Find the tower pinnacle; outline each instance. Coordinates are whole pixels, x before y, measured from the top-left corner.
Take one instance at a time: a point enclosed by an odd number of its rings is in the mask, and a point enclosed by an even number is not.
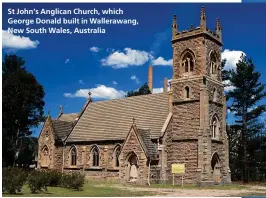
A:
[[[204,6],[202,6],[201,10],[200,21],[200,25],[202,29],[206,30],[206,15]]]
[[[176,37],[175,36],[178,32],[178,31],[177,16],[175,15],[173,16],[172,27],[172,38]]]
[[[217,18],[216,23],[216,33],[220,38],[221,41],[222,39],[222,29],[220,21],[220,18]]]

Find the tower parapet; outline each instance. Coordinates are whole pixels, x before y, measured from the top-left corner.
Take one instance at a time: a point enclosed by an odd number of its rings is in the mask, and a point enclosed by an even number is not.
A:
[[[222,30],[220,22],[220,20],[218,17],[216,24],[215,32],[207,28],[206,21],[206,15],[204,7],[202,7],[201,11],[200,22],[200,26],[195,28],[194,27],[192,24],[190,27],[190,29],[187,29],[182,31],[178,31],[177,24],[177,18],[175,14],[174,16],[172,26],[172,43],[178,41],[178,40],[187,39],[190,37],[200,36],[204,34],[212,39],[216,40],[221,46],[222,44],[222,40],[221,38]]]

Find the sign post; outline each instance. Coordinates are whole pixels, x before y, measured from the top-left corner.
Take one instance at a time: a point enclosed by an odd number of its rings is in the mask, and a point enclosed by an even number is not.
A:
[[[172,168],[173,180],[173,187],[174,185],[174,174],[182,174],[182,190],[183,188],[183,184],[184,176],[183,178],[185,171],[185,164],[172,164]]]

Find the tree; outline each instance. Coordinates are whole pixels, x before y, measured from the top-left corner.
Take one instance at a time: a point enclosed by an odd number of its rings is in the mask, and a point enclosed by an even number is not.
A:
[[[37,156],[38,146],[38,139],[35,137],[22,137],[18,146],[19,148],[18,156],[16,160],[16,164],[17,164],[21,167],[28,168],[30,164],[31,165],[32,165],[34,161],[36,156]]]
[[[146,82],[145,84],[140,87],[137,91],[129,91],[126,96],[126,97],[137,96],[142,95],[151,94],[151,92]]]
[[[259,119],[262,113],[266,111],[266,106],[262,104],[257,103],[266,96],[266,92],[264,90],[264,86],[259,80],[260,76],[259,72],[255,71],[255,66],[252,61],[252,59],[242,55],[240,60],[236,65],[236,70],[229,70],[229,78],[231,82],[231,85],[235,87],[235,89],[228,92],[227,95],[231,102],[230,108],[231,112],[234,112],[236,120],[235,119],[236,125],[238,125],[240,129],[240,145],[239,154],[242,160],[243,168],[242,178],[245,183],[249,181],[249,172],[250,153],[250,149],[249,144],[252,139],[263,130],[264,124]]]
[[[44,103],[43,99],[45,94],[43,88],[37,81],[33,74],[29,73],[26,69],[25,62],[22,58],[15,55],[6,55],[2,64],[3,87],[2,91],[3,101],[3,146],[3,164],[5,166],[14,164],[16,154],[18,150],[18,140],[24,136],[27,136],[31,134],[30,129],[31,127],[36,126],[43,120],[43,111]]]

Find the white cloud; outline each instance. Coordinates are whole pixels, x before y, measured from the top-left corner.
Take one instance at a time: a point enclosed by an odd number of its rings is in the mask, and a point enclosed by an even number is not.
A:
[[[110,99],[123,98],[126,94],[127,93],[121,90],[117,90],[111,87],[107,87],[104,85],[97,85],[97,87],[96,88],[86,89],[80,89],[76,91],[76,92],[72,94],[73,93],[64,93],[64,96],[67,97],[73,98],[75,97],[79,97],[88,98],[88,93],[91,92],[92,94],[92,98],[99,99]]]
[[[133,75],[129,78],[134,81],[138,84],[140,83],[140,80],[134,75]]]
[[[163,87],[159,88],[153,88],[152,93],[154,94],[159,93],[163,93]],[[167,89],[167,91],[170,91],[170,86],[168,86]]]
[[[96,53],[100,51],[100,48],[99,48],[95,46],[94,46],[90,48],[90,52],[91,51]]]
[[[113,86],[114,85],[115,85],[119,84],[115,81],[112,81]]]
[[[126,68],[130,66],[140,66],[144,64],[148,61],[150,57],[148,52],[144,51],[136,50],[130,48],[126,48],[125,47],[124,52],[116,51],[112,53],[107,57],[106,58],[101,60],[103,66],[110,66],[115,69],[124,68]]]
[[[70,59],[66,59],[65,62],[65,64],[68,64],[70,61]]]
[[[158,93],[162,93],[163,92],[163,88],[153,88],[152,93],[154,94]]]
[[[230,80],[225,80],[224,82],[223,80],[224,87],[225,85],[224,90],[226,92],[231,91],[235,89],[235,86],[232,86]]]
[[[161,57],[156,58],[158,59],[152,60],[152,65],[157,66],[155,65],[166,66],[172,66],[173,64],[173,59],[165,60],[163,57],[159,56]]]
[[[8,48],[20,50],[21,49],[26,49],[37,48],[38,44],[40,44],[39,41],[32,41],[29,37],[25,37],[12,34],[5,30],[2,30],[2,48]]]
[[[224,68],[225,70],[234,69],[236,68],[236,63],[239,61],[242,54],[243,52],[244,56],[246,54],[242,51],[239,51],[226,49],[222,52],[222,59],[227,59],[226,64]]]
[[[82,81],[84,80],[82,80],[77,81],[81,84],[86,84]]]

